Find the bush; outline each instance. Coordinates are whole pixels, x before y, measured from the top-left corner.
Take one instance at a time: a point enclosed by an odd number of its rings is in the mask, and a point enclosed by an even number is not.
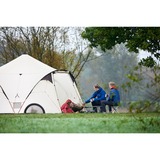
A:
[[[145,101],[140,101],[130,102],[129,105],[129,111],[130,113],[135,112],[135,113],[150,112],[160,112],[160,106],[159,102],[151,102],[147,100]]]

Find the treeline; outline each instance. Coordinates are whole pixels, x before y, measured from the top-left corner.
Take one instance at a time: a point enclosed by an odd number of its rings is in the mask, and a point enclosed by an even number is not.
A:
[[[160,107],[160,82],[158,77],[160,68],[158,65],[152,68],[141,66],[138,65],[139,61],[138,54],[134,53],[131,54],[126,47],[122,44],[120,45],[116,45],[112,50],[108,50],[105,52],[103,52],[101,56],[97,56],[94,61],[91,61],[87,63],[85,69],[81,75],[80,80],[81,88],[81,92],[83,96],[84,100],[85,99],[93,92],[93,85],[97,83],[100,85],[109,93],[108,82],[111,81],[115,81],[117,84],[121,94],[121,102],[122,107],[129,107],[136,102],[147,101],[145,100],[149,101],[149,107],[157,105],[157,107]],[[146,106],[141,106],[142,108]]]
[[[2,65],[14,59],[22,54],[26,53],[39,60],[49,65],[50,66],[60,70],[70,70],[76,78],[78,77],[85,64],[90,57],[91,52],[88,50],[88,46],[85,41],[79,38],[83,28],[75,27],[0,27],[0,64]]]

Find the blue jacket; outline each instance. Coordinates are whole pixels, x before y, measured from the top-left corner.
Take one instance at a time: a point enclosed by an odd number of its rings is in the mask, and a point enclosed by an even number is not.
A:
[[[113,88],[111,88],[109,96],[107,100],[109,101],[113,101],[117,106],[120,102],[120,95],[118,90]]]
[[[94,102],[95,101],[101,100],[99,101],[104,100],[106,100],[106,96],[105,98],[106,92],[101,88],[99,88],[99,90],[94,92],[92,96],[84,102],[87,103],[89,103],[92,98],[94,98]]]

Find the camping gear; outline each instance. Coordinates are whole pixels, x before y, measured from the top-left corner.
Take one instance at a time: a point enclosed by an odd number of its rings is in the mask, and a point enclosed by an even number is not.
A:
[[[76,85],[75,79],[69,71],[60,71],[45,64],[37,60],[30,56],[25,54],[4,65],[0,67],[0,113],[61,113],[60,107],[67,99],[71,99],[73,101],[78,104],[82,104],[82,100]]]

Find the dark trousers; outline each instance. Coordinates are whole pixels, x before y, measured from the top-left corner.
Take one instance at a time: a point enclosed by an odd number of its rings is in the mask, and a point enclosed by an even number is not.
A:
[[[100,112],[106,112],[106,108],[104,104],[104,106],[101,105],[101,101],[93,101],[92,104],[94,112],[98,112],[97,111],[97,106],[100,106]],[[94,107],[95,105],[96,107]]]
[[[76,106],[76,105],[72,107],[72,110],[75,112],[79,111],[78,112],[82,110],[84,108],[80,106]]]
[[[113,103],[115,102],[103,100],[101,102],[101,107],[103,108],[107,105],[108,105],[109,111],[110,112],[112,112],[112,106],[116,105]]]

